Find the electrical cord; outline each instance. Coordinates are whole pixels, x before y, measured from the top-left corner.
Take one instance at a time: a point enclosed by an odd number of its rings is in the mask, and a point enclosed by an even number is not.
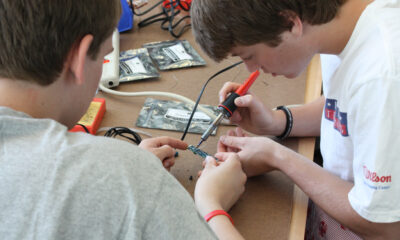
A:
[[[148,137],[152,137],[154,136],[150,133],[139,129],[133,128],[128,128],[131,130],[139,134],[144,135]],[[99,128],[97,132],[106,132],[112,128],[113,127],[103,127]]]
[[[119,136],[127,139],[137,144],[138,145],[141,143],[142,139],[139,134],[132,130],[128,128],[124,127],[112,127],[114,128],[110,128],[104,135],[106,137],[111,137],[116,138],[114,137]],[[129,136],[126,135],[131,135]]]
[[[176,14],[173,12],[174,8],[172,7],[171,6],[172,16],[166,19],[161,25],[161,29],[166,30],[168,30],[173,37],[178,38],[183,35],[183,34],[187,29],[191,27],[191,24],[186,24],[182,27],[178,33],[175,33],[174,30],[178,26],[179,26],[181,22],[187,19],[190,19],[190,16],[185,16],[180,19],[174,24],[173,22],[174,16],[178,15],[180,11],[178,10]],[[163,26],[168,22],[168,26],[167,27]]]
[[[113,90],[110,89],[106,87],[100,81],[99,86],[100,90],[104,91],[103,92],[119,96],[132,97],[153,96],[160,96],[177,99],[178,100],[195,106],[195,102],[190,99],[178,94],[166,92],[154,91],[134,92],[124,92]],[[199,109],[213,119],[215,119],[216,115],[210,110],[201,106],[198,106]]]
[[[219,71],[210,77],[203,86],[198,97],[194,106],[191,114],[188,120],[186,127],[182,136],[181,139],[183,141],[187,133],[191,123],[192,119],[197,108],[198,106],[199,108],[202,107],[198,105],[201,98],[203,94],[206,87],[211,80],[222,73],[226,71],[243,63],[243,61],[240,61],[225,68]]]
[[[100,81],[99,87],[103,92],[119,96],[131,97],[152,96],[161,96],[166,97],[173,98],[186,103],[193,105],[193,109],[183,134],[180,140],[184,140],[189,128],[195,112],[198,108],[212,119],[216,119],[216,115],[210,110],[198,104],[203,94],[206,87],[211,80],[220,74],[232,68],[237,66],[244,61],[240,61],[225,68],[219,71],[210,77],[203,86],[197,99],[195,102],[190,99],[178,94],[167,92],[154,91],[132,92],[123,92],[110,89],[106,87]]]
[[[166,27],[164,26],[167,21],[163,21],[162,25],[161,23],[161,28],[164,30],[169,30],[169,28],[175,28],[184,20],[190,18],[190,16],[186,16],[184,17],[179,20],[174,24],[170,22],[169,22],[170,24]],[[183,28],[189,26],[191,26],[191,24],[188,24],[183,27]]]
[[[138,27],[141,28],[145,27],[153,23],[158,22],[162,22],[162,27],[167,21],[168,23],[168,19],[169,18],[165,17],[171,9],[168,9],[162,8],[162,12],[159,13],[149,17],[143,20],[138,23]],[[174,15],[179,14],[175,12]],[[161,29],[166,30],[168,29],[163,29],[163,28]],[[156,18],[159,17],[161,18]],[[161,16],[163,17],[160,17]]]
[[[90,133],[90,132],[86,126],[82,124],[78,123],[76,125],[80,126],[84,129],[86,133]]]
[[[174,20],[177,15],[181,13],[181,10],[186,11],[190,11],[190,3],[183,2],[180,0],[170,0],[161,7],[161,12],[149,17],[144,19],[138,23],[138,27],[141,28],[149,25],[156,22],[161,22],[161,30],[168,30],[173,37],[177,38],[181,37],[186,30],[191,27],[191,23],[185,24],[183,27],[182,26],[177,34],[175,30],[185,19],[190,19],[190,15],[182,17],[174,23]],[[142,16],[146,14],[165,1],[160,1],[148,9],[141,13],[136,13],[132,4],[132,0],[130,0],[132,12],[138,16]],[[168,26],[164,25],[168,24]]]
[[[132,11],[134,15],[138,16],[142,16],[146,14],[164,2],[164,0],[162,0],[156,3],[152,6],[144,11],[140,13],[135,12],[134,7],[133,0],[130,0],[130,6]]]
[[[172,14],[171,15],[170,17],[167,17],[168,23],[169,23],[167,28],[170,33],[173,37],[178,38],[189,28],[191,27],[191,24],[190,23],[183,26],[177,34],[174,31],[174,29],[184,20],[190,18],[190,16],[188,15],[184,17],[179,20],[174,24],[173,23],[174,17],[180,13],[179,9],[175,15],[174,7],[175,9],[176,5],[174,5],[174,3],[178,3],[178,7],[179,5],[183,10],[188,11],[190,10],[190,7],[184,8],[180,0],[176,0],[173,2],[174,0],[170,0],[170,2],[169,6],[171,9]],[[163,27],[164,23],[163,25],[162,23],[161,28],[164,29]],[[166,14],[167,16],[169,15],[167,14]]]

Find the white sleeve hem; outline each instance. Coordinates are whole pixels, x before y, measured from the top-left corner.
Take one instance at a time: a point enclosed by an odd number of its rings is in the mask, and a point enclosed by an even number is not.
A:
[[[394,210],[387,211],[383,211],[379,212],[375,211],[370,211],[364,207],[363,207],[359,204],[357,199],[355,198],[349,193],[348,195],[348,199],[352,207],[360,216],[369,221],[377,223],[391,223],[400,221],[400,211],[392,211]]]

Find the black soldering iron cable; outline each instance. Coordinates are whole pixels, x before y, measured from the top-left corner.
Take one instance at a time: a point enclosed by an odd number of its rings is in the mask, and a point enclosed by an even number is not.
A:
[[[183,141],[187,133],[190,126],[191,122],[200,100],[207,85],[211,80],[222,73],[235,67],[244,62],[242,61],[240,61],[225,68],[219,71],[210,77],[203,86],[198,97],[194,106],[191,114],[188,120],[186,127],[182,136],[181,139]]]

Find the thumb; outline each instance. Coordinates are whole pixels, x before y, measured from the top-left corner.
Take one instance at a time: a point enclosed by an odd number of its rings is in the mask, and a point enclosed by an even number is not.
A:
[[[211,168],[217,166],[217,164],[215,158],[211,157],[212,156],[208,156],[205,158],[206,166],[205,164],[205,169]]]
[[[231,152],[219,152],[215,154],[215,157],[219,159],[219,160],[224,162],[228,160],[232,154],[235,154]]]
[[[251,104],[253,100],[254,99],[252,95],[246,94],[248,95],[246,95],[236,98],[234,102],[236,106],[241,107],[249,107]]]

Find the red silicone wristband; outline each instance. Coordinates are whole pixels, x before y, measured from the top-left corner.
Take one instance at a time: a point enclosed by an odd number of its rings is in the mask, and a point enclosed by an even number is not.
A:
[[[215,210],[209,213],[204,217],[207,223],[211,218],[213,218],[215,216],[220,215],[224,215],[228,217],[232,224],[233,226],[234,224],[233,219],[231,217],[228,213],[223,210]]]

